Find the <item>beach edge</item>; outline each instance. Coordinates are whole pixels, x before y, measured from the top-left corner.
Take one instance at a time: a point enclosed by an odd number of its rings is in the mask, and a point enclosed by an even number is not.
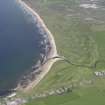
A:
[[[47,57],[47,58],[50,58],[50,59],[51,60],[47,59],[46,61],[47,62],[42,65],[40,65],[40,69],[43,71],[39,74],[38,75],[36,79],[32,81],[31,82],[29,85],[24,88],[23,89],[21,85],[20,84],[20,82],[18,85],[16,89],[19,90],[23,91],[24,92],[28,92],[28,91],[33,89],[46,75],[50,70],[54,63],[58,61],[59,60],[61,59],[59,58],[51,59],[52,58],[55,58],[53,57],[58,56],[57,50],[55,42],[54,37],[47,27],[42,19],[37,12],[26,3],[25,2],[21,0],[17,0],[18,3],[22,5],[29,11],[33,14],[34,14],[35,18],[37,18],[39,23],[41,24],[43,29],[47,32],[49,41],[50,43],[51,49],[48,54]]]

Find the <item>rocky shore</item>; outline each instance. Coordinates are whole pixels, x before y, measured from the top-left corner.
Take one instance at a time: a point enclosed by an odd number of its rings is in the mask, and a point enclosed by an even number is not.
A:
[[[44,23],[40,16],[32,9],[24,2],[20,0],[17,0],[17,2],[21,8],[22,8],[25,13],[29,13],[27,14],[30,15],[33,19],[33,21],[41,34],[42,34],[43,38],[43,41],[42,39],[41,44],[44,47],[41,47],[45,50],[41,50],[45,52],[43,53],[44,52],[40,53],[41,60],[40,58],[39,61],[32,67],[30,71],[31,71],[31,72],[23,76],[21,80],[20,80],[18,85],[17,88],[18,90],[27,91],[31,89],[38,84],[49,71],[54,63],[58,60],[60,59],[58,58],[52,59],[50,58],[55,58],[53,57],[58,56],[56,46],[55,41],[53,36]]]

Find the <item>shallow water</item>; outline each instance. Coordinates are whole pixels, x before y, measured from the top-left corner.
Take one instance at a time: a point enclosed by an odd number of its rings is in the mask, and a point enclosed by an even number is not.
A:
[[[41,50],[40,46],[41,36],[39,32],[38,33],[38,29],[33,22],[32,17],[26,15],[28,14],[22,10],[21,6],[14,0],[0,0],[0,92],[10,89],[15,87],[17,82],[23,74],[29,70],[37,61],[39,59]]]

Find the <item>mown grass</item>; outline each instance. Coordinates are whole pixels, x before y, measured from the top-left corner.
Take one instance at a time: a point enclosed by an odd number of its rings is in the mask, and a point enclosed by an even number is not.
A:
[[[105,69],[105,62],[101,61],[105,59],[105,43],[104,45],[105,39],[105,34],[104,25],[100,25],[99,23],[91,23],[84,20],[83,17],[85,17],[82,10],[78,7],[80,1],[78,0],[29,0],[32,5],[33,8],[37,11],[44,21],[47,26],[54,36],[59,54],[64,56],[73,63],[76,64],[86,65],[90,66],[94,64],[96,60],[97,61],[100,60],[95,69],[91,68],[79,67],[71,65],[61,61],[56,63],[52,68],[48,74],[46,76],[30,93],[32,94],[28,96],[30,97],[35,94],[44,93],[42,92],[53,90],[63,86],[68,86],[72,84],[76,84],[78,89],[74,92],[72,93],[68,93],[61,96],[50,96],[48,97],[30,101],[27,105],[90,105],[104,105],[105,101],[104,100],[104,86],[105,86],[104,82],[104,78],[96,78],[94,74],[94,71],[100,71]],[[92,81],[89,85],[86,81]],[[99,29],[99,28],[103,28],[104,29]],[[82,86],[79,85],[82,83]],[[102,26],[104,27],[99,27]]]

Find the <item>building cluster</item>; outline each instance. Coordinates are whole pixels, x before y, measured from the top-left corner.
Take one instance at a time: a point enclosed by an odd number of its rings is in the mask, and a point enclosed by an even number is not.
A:
[[[105,77],[105,71],[98,71],[94,72],[95,76],[100,77]]]
[[[72,87],[61,87],[61,88],[49,91],[48,91],[44,93],[38,94],[33,95],[32,98],[33,99],[42,98],[54,95],[61,95],[65,93],[72,92]]]

